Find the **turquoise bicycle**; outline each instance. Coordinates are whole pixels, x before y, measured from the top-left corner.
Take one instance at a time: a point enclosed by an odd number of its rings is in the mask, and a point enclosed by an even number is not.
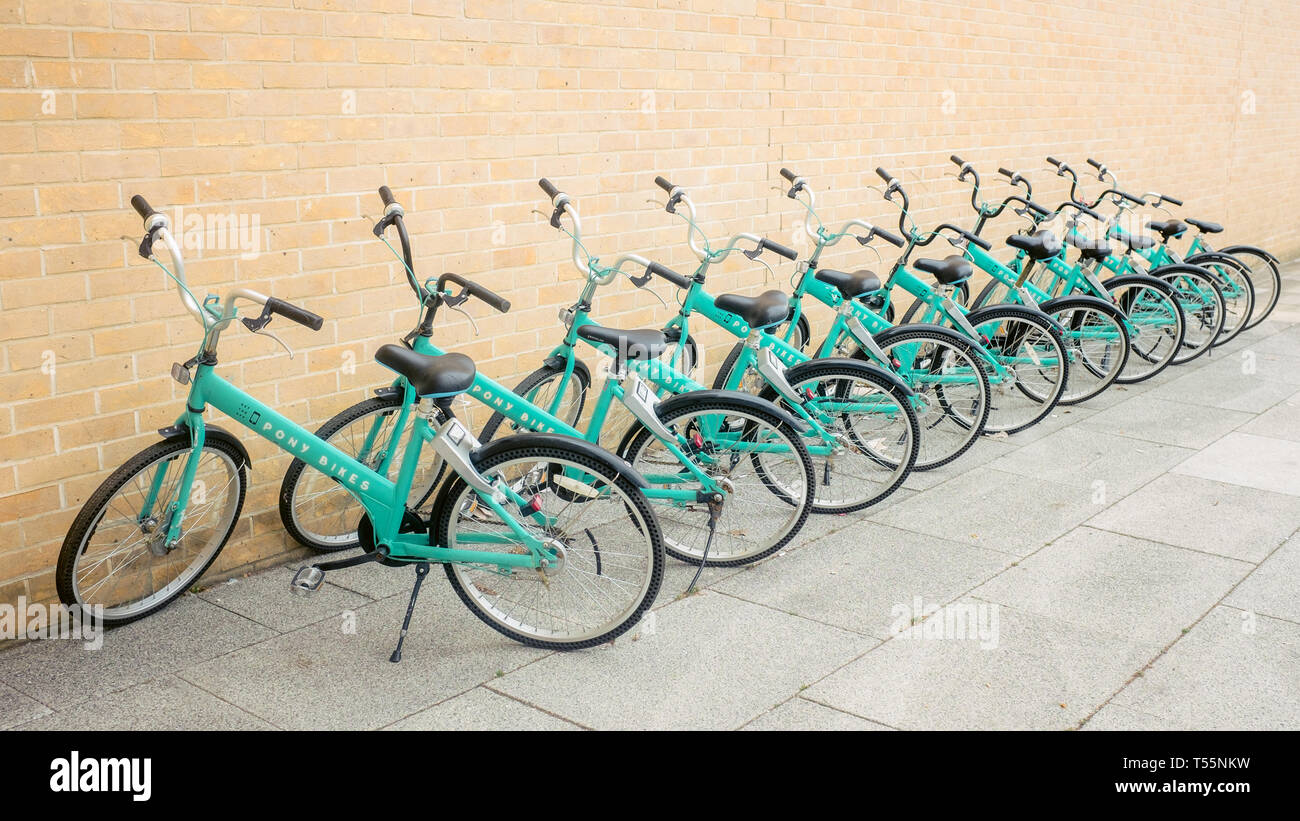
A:
[[[1173,365],[1184,364],[1207,354],[1222,336],[1229,312],[1218,273],[1200,266],[1183,263],[1164,264],[1157,267],[1147,262],[1145,256],[1152,253],[1158,244],[1150,238],[1144,239],[1134,231],[1124,231],[1119,224],[1126,209],[1141,200],[1112,187],[1101,194],[1097,201],[1107,198],[1118,206],[1115,214],[1108,220],[1093,211],[1091,215],[1102,223],[1103,228],[1093,232],[1083,231],[1077,222],[1066,234],[1067,239],[1098,248],[1098,264],[1120,276],[1135,274],[1148,274],[1165,281],[1174,288],[1185,318],[1185,332],[1179,351],[1172,360]],[[1046,161],[1056,169],[1057,175],[1071,178],[1070,201],[1091,210],[1095,203],[1087,203],[1080,197],[1078,175],[1069,165],[1050,156]],[[1113,236],[1123,243],[1125,254],[1100,254],[1101,247],[1110,250],[1105,238]]]
[[[1065,393],[1070,371],[1069,358],[1061,325],[1040,310],[1022,305],[1002,304],[968,310],[953,299],[953,293],[973,275],[973,267],[963,255],[972,245],[990,252],[990,243],[953,224],[943,223],[929,231],[922,231],[911,218],[909,197],[899,181],[881,167],[875,172],[885,183],[884,198],[899,208],[899,228],[907,242],[882,289],[886,307],[891,301],[895,285],[914,296],[920,305],[918,319],[922,322],[949,326],[977,344],[976,350],[992,387],[992,404],[985,430],[996,433],[1016,433],[1048,417]],[[909,259],[916,249],[929,244],[942,237],[962,253],[950,255],[943,259],[916,259],[910,266],[933,277],[935,285],[930,286],[908,270]]]
[[[659,387],[673,393],[677,384],[699,386],[695,381],[680,382],[682,361],[693,349],[690,319],[698,314],[744,342],[725,385],[715,383],[714,388],[751,392],[788,409],[809,426],[805,439],[817,469],[815,513],[846,513],[865,508],[889,496],[906,480],[918,457],[921,435],[910,387],[897,376],[867,362],[844,358],[813,359],[771,332],[790,316],[789,297],[774,289],[753,297],[735,294],[710,295],[705,289],[708,270],[737,251],[754,261],[766,250],[793,261],[797,252],[751,233],[738,233],[720,246],[713,246],[698,225],[695,206],[685,190],[658,176],[654,182],[668,194],[665,210],[687,222],[687,243],[700,262],[690,277],[663,268],[658,274],[678,287],[678,311],[660,331],[676,343]],[[746,391],[746,378],[756,379],[761,385]],[[575,253],[581,237],[575,233]]]
[[[957,180],[971,182],[970,203],[977,216],[972,233],[979,237],[990,222],[1014,205],[1014,212],[1031,220],[1031,231],[1008,236],[1005,244],[1018,252],[1017,260],[1025,263],[1014,267],[1003,263],[983,248],[968,243],[964,254],[976,267],[990,276],[992,282],[1002,284],[1005,296],[1002,302],[1024,305],[1038,309],[1055,319],[1063,330],[1071,367],[1070,383],[1060,400],[1061,405],[1078,404],[1099,395],[1117,381],[1127,364],[1131,353],[1130,339],[1136,327],[1112,299],[1110,293],[1096,283],[1087,283],[1096,290],[1091,294],[1070,290],[1058,295],[1038,287],[1031,278],[1035,265],[1065,266],[1064,243],[1052,232],[1038,227],[1040,222],[1054,216],[1043,207],[1015,193],[994,204],[980,200],[981,181],[976,169],[956,154],[949,158],[958,167]],[[1069,272],[1071,276],[1099,250],[1089,248]]]
[[[375,359],[401,376],[413,405],[411,428],[396,471],[381,472],[312,433],[216,374],[221,333],[238,320],[251,333],[273,336],[266,328],[276,315],[318,331],[323,319],[310,311],[242,287],[198,301],[186,282],[184,260],[167,220],[138,195],[131,199],[146,228],[139,254],[157,264],[176,285],[185,308],[204,330],[196,357],[171,369],[175,380],[189,389],[185,408],[174,425],[159,431],[163,439],[141,451],[116,470],[86,501],[65,538],[56,570],[60,597],[67,605],[102,606],[106,625],[124,624],[155,612],[186,591],[215,560],[237,525],[247,487],[248,453],[235,436],[203,420],[206,409],[214,408],[321,473],[359,503],[366,550],[361,555],[300,568],[291,586],[300,593],[320,589],[325,571],[370,562],[396,567],[416,566],[416,579],[393,661],[398,661],[419,590],[431,564],[442,564],[451,585],[469,609],[488,625],[520,643],[554,649],[576,649],[606,643],[635,625],[656,597],[663,573],[664,549],[658,522],[642,490],[647,482],[623,462],[589,443],[561,436],[534,433],[481,446],[451,411],[452,399],[477,384],[474,363],[465,355],[427,356],[400,345],[381,346]],[[406,504],[426,444],[455,474],[441,484],[428,519],[414,515]],[[257,317],[239,317],[237,301],[262,308]],[[168,252],[170,268],[153,253],[160,243]]]
[[[947,464],[965,452],[983,432],[990,408],[990,385],[974,341],[946,327],[926,324],[895,325],[872,309],[868,299],[882,288],[878,276],[870,270],[835,270],[819,266],[823,252],[850,236],[865,248],[877,237],[901,249],[905,241],[891,232],[861,219],[851,219],[837,230],[827,229],[815,211],[815,193],[806,179],[783,167],[779,173],[791,185],[785,196],[801,204],[808,213],[802,227],[814,246],[807,258],[797,262],[790,297],[791,312],[788,321],[773,332],[784,343],[819,358],[842,356],[872,362],[899,376],[914,391],[911,400],[922,432],[914,470],[928,470]],[[822,343],[811,350],[807,347],[811,330],[803,303],[806,296],[834,310],[834,318]],[[728,385],[746,343],[736,343],[718,370],[714,385]]]
[[[970,257],[991,279],[970,304],[974,307],[1022,300],[1024,292],[1040,305],[1070,295],[1094,298],[1114,307],[1127,341],[1128,355],[1113,368],[1104,367],[1111,351],[1103,346],[1100,353],[1079,351],[1072,360],[1083,365],[1074,369],[1071,394],[1081,369],[1085,385],[1090,379],[1097,383],[1113,376],[1114,383],[1131,384],[1150,378],[1171,364],[1179,349],[1184,335],[1185,319],[1172,286],[1159,278],[1134,274],[1101,282],[1094,272],[1099,261],[1111,255],[1110,243],[1090,241],[1069,228],[1075,218],[1067,221],[1066,243],[1040,226],[1053,223],[1067,208],[1101,221],[1101,215],[1079,203],[1065,202],[1052,211],[1032,200],[1032,184],[1018,173],[1000,167],[999,172],[1015,186],[1023,186],[1025,195],[1010,195],[995,207],[977,203],[976,235],[991,220],[1013,205],[1016,213],[1028,218],[1033,225],[1024,234],[1008,239],[1008,244],[1018,250],[1015,257],[1003,263],[976,249]],[[1080,251],[1077,260],[1071,263],[1065,255],[1065,243]],[[1106,323],[1097,329],[1104,340],[1111,335]],[[1067,339],[1080,331],[1067,326]]]
[[[1281,279],[1278,259],[1271,253],[1256,246],[1238,244],[1216,249],[1209,244],[1208,236],[1223,232],[1223,226],[1216,222],[1187,218],[1183,222],[1197,229],[1183,257],[1183,263],[1202,265],[1206,262],[1214,262],[1233,268],[1235,263],[1244,267],[1244,273],[1250,284],[1253,295],[1253,307],[1243,329],[1252,328],[1261,322],[1274,310],[1280,297]],[[1148,192],[1137,198],[1129,198],[1167,211],[1162,206],[1166,203],[1179,207],[1184,205],[1182,200],[1157,192]],[[1105,165],[1089,157],[1086,162],[1096,170],[1099,180],[1105,182],[1108,177],[1113,186],[1118,184],[1114,176]],[[1182,232],[1171,232],[1176,236]]]
[[[569,323],[567,356],[554,355],[514,391],[477,372],[464,394],[494,411],[478,438],[483,442],[504,442],[503,423],[512,431],[539,431],[566,436],[593,447],[601,438],[613,407],[624,409],[636,422],[617,451],[646,482],[640,491],[654,505],[668,555],[695,564],[734,566],[756,561],[780,549],[799,533],[813,504],[813,464],[800,435],[805,425],[774,405],[744,394],[712,391],[688,392],[661,402],[651,386],[663,341],[645,333],[600,327],[577,311]],[[287,530],[304,545],[325,551],[355,547],[358,542],[356,501],[295,463],[286,474],[281,491],[281,514]],[[414,396],[408,379],[400,378],[372,398],[343,411],[323,425],[318,434],[383,473],[399,462],[399,443]],[[453,274],[443,274],[435,287],[422,286],[417,279],[402,208],[384,188],[385,214],[374,229],[381,238],[390,226],[396,230],[403,250],[397,255],[422,311],[417,325],[402,341],[415,356],[439,357],[444,353],[433,341],[432,317],[442,305],[457,309],[462,301],[443,292],[445,281],[459,282],[473,295],[499,307],[503,300],[479,285]],[[571,349],[579,339],[608,355],[605,381],[584,428],[580,424],[592,376]],[[615,278],[627,262],[649,268],[648,261],[628,254],[606,269],[593,260],[582,267],[587,280],[581,304],[586,304],[595,288]],[[437,465],[422,465],[430,485],[437,480]],[[552,478],[564,495],[567,477],[559,473]],[[418,511],[424,502],[417,493],[407,506]]]

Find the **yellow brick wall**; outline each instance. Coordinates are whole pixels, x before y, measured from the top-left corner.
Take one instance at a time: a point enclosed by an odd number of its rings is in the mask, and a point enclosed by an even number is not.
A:
[[[799,209],[772,189],[787,164],[814,182],[829,220],[860,216],[892,222],[893,211],[870,190],[875,165],[886,165],[908,183],[921,222],[970,220],[966,190],[951,179],[947,155],[958,151],[992,178],[998,164],[1032,171],[1038,199],[1060,201],[1065,189],[1042,163],[1049,152],[1081,166],[1088,154],[1104,157],[1127,187],[1185,196],[1189,214],[1227,223],[1229,240],[1259,242],[1288,259],[1300,251],[1292,193],[1300,182],[1299,6],[1286,0],[1008,2],[776,2],[772,0],[637,0],[615,3],[508,0],[242,0],[199,2],[0,0],[0,601],[53,596],[52,569],[63,534],[79,506],[112,469],[174,419],[184,394],[167,376],[169,365],[194,353],[197,331],[158,270],[134,254],[141,226],[126,201],[142,192],[159,208],[259,220],[259,254],[217,249],[190,252],[189,278],[200,294],[244,284],[300,303],[328,318],[320,333],[278,323],[298,355],[290,361],[269,342],[232,330],[223,345],[225,375],[303,423],[318,424],[388,378],[369,356],[409,328],[415,314],[398,266],[368,231],[380,208],[374,189],[387,182],[407,207],[423,276],[452,270],[473,276],[514,300],[508,317],[479,312],[480,336],[452,314],[440,329],[441,343],[474,356],[484,372],[508,382],[532,369],[558,334],[553,314],[578,288],[563,239],[530,212],[544,203],[535,179],[549,175],[582,205],[590,247],[601,255],[631,250],[689,269],[680,226],[650,203],[655,172],[691,188],[715,237],[750,229],[790,243]],[[244,436],[256,462],[245,516],[215,570],[227,573],[290,551],[275,511],[275,493],[287,460],[253,436]],[[663,321],[658,301],[625,285],[600,298],[596,312],[614,324]],[[711,280],[712,291],[763,287],[762,268],[729,264]],[[826,262],[876,265],[872,253],[840,247]],[[706,333],[714,365],[725,339]]]

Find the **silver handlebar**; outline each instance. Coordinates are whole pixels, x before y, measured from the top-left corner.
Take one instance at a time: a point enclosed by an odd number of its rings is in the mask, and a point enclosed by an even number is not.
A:
[[[235,318],[233,307],[236,299],[244,299],[264,307],[268,298],[259,292],[241,287],[230,290],[224,300],[220,318],[214,317],[201,306],[190,291],[185,271],[185,263],[179,246],[170,230],[170,224],[166,215],[154,212],[145,222],[146,227],[167,250],[173,269],[171,273],[176,282],[178,293],[185,308],[204,329],[208,336],[207,350],[215,349],[221,332],[227,324]],[[156,261],[156,253],[150,256]]]

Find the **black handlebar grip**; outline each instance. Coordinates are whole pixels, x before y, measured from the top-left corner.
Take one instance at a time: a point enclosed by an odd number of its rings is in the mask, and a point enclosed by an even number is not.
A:
[[[384,185],[377,189],[381,200],[385,207],[389,206],[395,203],[395,198],[388,186]]]
[[[790,183],[794,183],[796,176],[793,172],[788,169],[784,167],[780,169],[780,175]]]
[[[1026,207],[1040,216],[1048,216],[1051,212],[1050,210],[1039,204],[1031,200],[1026,200]]]
[[[272,313],[280,315],[292,321],[316,331],[320,330],[323,324],[323,318],[319,315],[288,302],[274,297],[269,297],[265,304],[266,309]]]
[[[956,165],[960,167],[966,164],[959,156],[954,154],[950,156],[950,160]]]
[[[468,282],[465,286],[468,293],[476,297],[501,313],[507,313],[510,309],[511,305],[509,301],[489,289],[474,282]]]
[[[1162,194],[1161,197],[1165,201],[1175,205],[1176,206],[1183,206],[1183,201],[1167,195]]]
[[[1046,161],[1051,165],[1058,168],[1062,165],[1062,162],[1054,157],[1048,156]]]
[[[968,242],[972,243],[987,251],[993,250],[991,244],[987,241],[969,232],[963,231],[963,233]]]
[[[893,176],[882,167],[878,167],[875,172],[882,180],[888,184],[893,184],[895,181]]]
[[[767,239],[760,240],[760,248],[764,248],[773,252],[792,261],[797,260],[798,252],[785,246]]]
[[[657,262],[651,262],[647,268],[647,271],[664,279],[679,287],[684,289],[690,286],[690,279]]]
[[[675,186],[662,176],[656,176],[654,182],[657,185],[667,193],[671,194],[671,193]]]
[[[137,194],[132,197],[130,201],[131,205],[137,212],[142,219],[146,219],[157,213],[141,195]]]
[[[1104,217],[1096,211],[1088,206],[1076,204],[1076,207],[1079,212],[1087,215],[1099,221],[1104,221]]]
[[[879,236],[896,247],[903,247],[905,241],[897,235],[887,230],[876,227],[874,230],[875,235]]]
[[[559,192],[555,185],[546,178],[541,178],[538,184],[550,199],[554,200]]]
[[[1010,179],[1015,176],[1014,172],[1009,170],[1004,167],[999,167],[998,173]]]
[[[1087,163],[1099,171],[1103,168],[1102,164],[1092,158],[1088,158]]]

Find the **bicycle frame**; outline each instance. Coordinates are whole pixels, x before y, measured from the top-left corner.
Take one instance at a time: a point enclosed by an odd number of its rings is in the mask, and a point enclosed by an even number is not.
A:
[[[652,392],[646,390],[642,396],[638,386],[645,386],[637,372],[645,363],[631,361],[626,363],[631,378],[631,397],[626,387],[614,379],[608,379],[598,397],[586,430],[580,430],[557,416],[564,386],[572,376],[574,363],[570,357],[561,387],[549,408],[542,408],[480,372],[465,395],[500,413],[506,418],[531,431],[574,436],[596,444],[612,403],[616,401],[624,402],[639,419],[643,416],[639,411],[643,405],[653,414]],[[692,503],[699,501],[701,492],[722,493],[724,489],[685,453],[686,443],[678,434],[651,429],[687,472],[670,475],[644,475],[651,486],[642,489],[645,496],[653,502]],[[413,344],[415,352],[436,356],[446,353],[426,337],[418,335]],[[688,480],[698,482],[705,490],[695,487],[688,489],[664,486],[680,484]],[[694,457],[708,460],[707,455],[698,453]],[[400,379],[394,384],[404,387],[405,379]]]

